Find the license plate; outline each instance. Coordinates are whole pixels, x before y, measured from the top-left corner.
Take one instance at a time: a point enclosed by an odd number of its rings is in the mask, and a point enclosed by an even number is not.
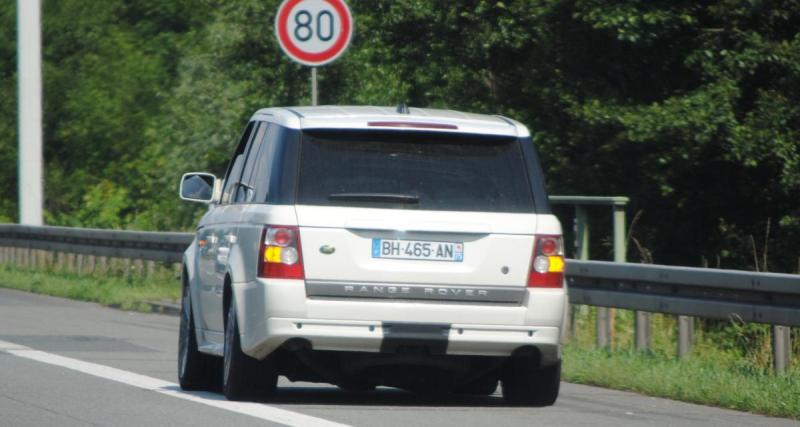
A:
[[[382,239],[374,238],[372,241],[372,258],[379,258],[419,260],[462,262],[464,255],[464,245],[460,242],[445,242],[402,240]]]

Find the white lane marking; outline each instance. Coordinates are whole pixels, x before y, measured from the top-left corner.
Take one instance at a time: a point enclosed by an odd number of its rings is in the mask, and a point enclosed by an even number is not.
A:
[[[222,395],[208,392],[190,392],[182,391],[178,385],[167,381],[103,365],[83,361],[37,350],[22,345],[0,340],[0,351],[16,356],[52,365],[61,367],[157,393],[222,409],[289,426],[332,427],[346,427],[346,425],[307,415],[262,404],[250,402],[235,402],[226,400]]]

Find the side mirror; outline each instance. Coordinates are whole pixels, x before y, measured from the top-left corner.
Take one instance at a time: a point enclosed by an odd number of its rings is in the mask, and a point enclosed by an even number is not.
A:
[[[181,199],[194,202],[209,203],[213,202],[217,193],[218,181],[213,174],[198,172],[193,172],[184,174],[181,181],[179,193]]]

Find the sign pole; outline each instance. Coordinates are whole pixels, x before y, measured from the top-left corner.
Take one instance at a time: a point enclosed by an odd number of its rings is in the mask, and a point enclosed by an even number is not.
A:
[[[317,67],[311,67],[311,106],[318,106],[318,86],[317,71]]]
[[[19,221],[21,225],[43,225],[43,199],[42,108],[42,93],[40,0],[17,0],[18,48],[18,115],[19,125],[18,179]]]

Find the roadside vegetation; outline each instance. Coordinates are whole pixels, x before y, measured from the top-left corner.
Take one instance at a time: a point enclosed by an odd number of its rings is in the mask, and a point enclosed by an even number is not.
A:
[[[614,342],[610,349],[597,349],[595,345],[594,322],[594,310],[584,305],[576,313],[576,334],[565,347],[563,377],[566,381],[632,391],[654,396],[800,420],[800,329],[793,329],[793,366],[782,375],[775,375],[771,369],[770,328],[765,325],[710,321],[696,321],[694,348],[687,358],[680,360],[676,357],[676,324],[674,316],[652,314],[652,346],[649,352],[634,351],[633,313],[625,310],[616,310]]]
[[[357,25],[352,45],[339,60],[319,69],[320,104],[372,104],[446,108],[514,117],[529,126],[541,154],[550,194],[621,195],[630,197],[629,214],[640,213],[634,237],[647,254],[632,250],[630,262],[649,258],[659,264],[713,267],[793,273],[800,269],[800,88],[800,3],[732,0],[688,1],[458,0],[349,1]],[[275,40],[273,23],[280,0],[48,0],[42,2],[43,32],[45,199],[46,224],[55,225],[176,231],[193,227],[203,207],[179,201],[175,193],[182,172],[200,170],[221,174],[247,117],[259,107],[310,104],[309,69],[287,60]],[[16,165],[16,1],[0,1],[0,162]],[[0,222],[15,222],[18,214],[16,168],[0,169]],[[607,253],[595,240],[591,253],[599,260]],[[600,223],[594,235],[605,235]]]
[[[100,272],[80,275],[74,272],[58,271],[51,269],[38,270],[4,265],[0,267],[0,287],[15,289],[29,292],[98,303],[127,310],[152,311],[153,307],[147,302],[177,302],[180,297],[181,288],[173,270],[163,268],[159,269],[145,277],[140,272],[134,271],[126,275],[123,270]]]

